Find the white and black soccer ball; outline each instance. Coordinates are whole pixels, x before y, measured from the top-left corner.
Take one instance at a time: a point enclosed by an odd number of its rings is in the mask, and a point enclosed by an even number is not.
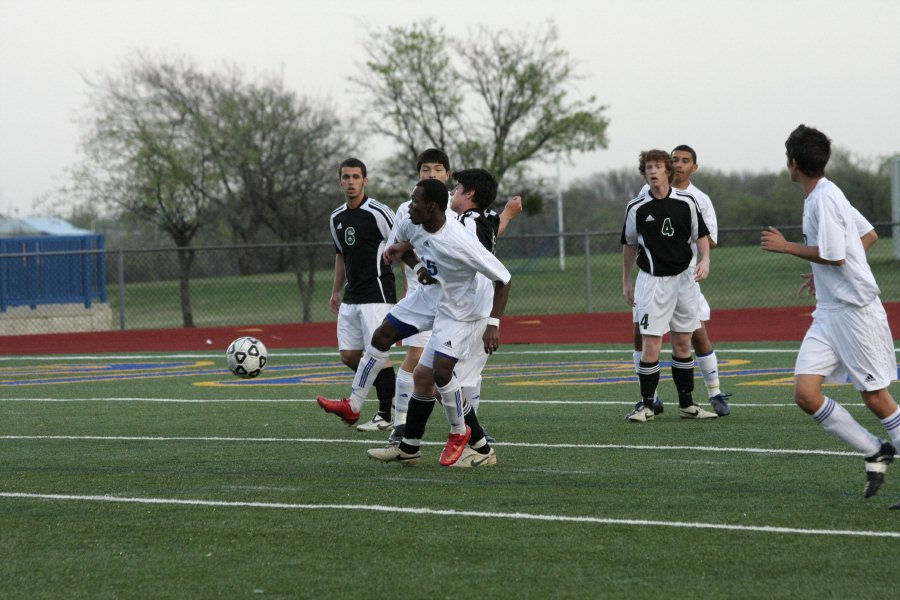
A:
[[[252,337],[242,337],[233,341],[229,346],[226,352],[226,360],[229,370],[235,375],[241,378],[253,378],[259,375],[266,365],[267,361],[267,349],[261,341]]]

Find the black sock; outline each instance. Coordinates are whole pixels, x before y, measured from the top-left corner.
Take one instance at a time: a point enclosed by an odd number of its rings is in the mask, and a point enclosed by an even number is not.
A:
[[[433,410],[436,402],[434,396],[421,396],[413,394],[408,407],[407,418],[405,426],[404,438],[412,440],[421,440],[424,434],[428,418]],[[408,452],[403,446],[409,446],[401,442],[401,450]],[[416,446],[413,452],[418,451],[418,446]]]
[[[693,358],[689,355],[685,358],[680,358],[672,355],[672,375],[679,397],[679,406],[683,408],[690,407],[693,403],[692,394],[694,387],[694,365]]]
[[[390,421],[393,401],[395,396],[396,386],[396,375],[392,367],[384,367],[378,374],[373,382],[379,402],[378,414],[382,416],[385,420]]]
[[[476,413],[466,401],[464,411],[464,418],[465,424],[469,426],[471,430],[471,434],[468,445],[473,446],[485,437],[484,431],[477,417]],[[490,445],[485,440],[485,444],[476,449],[478,451],[483,454],[487,454],[490,449]]]
[[[640,385],[641,396],[645,406],[652,410],[655,396],[659,381],[659,360],[652,362],[639,361],[638,374]]]

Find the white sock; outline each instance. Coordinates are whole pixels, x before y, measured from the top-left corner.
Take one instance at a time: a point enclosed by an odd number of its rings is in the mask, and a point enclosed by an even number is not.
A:
[[[900,448],[900,407],[898,407],[896,411],[886,418],[880,420],[889,435],[891,440],[896,448]]]
[[[865,456],[871,456],[880,451],[881,441],[856,421],[845,408],[827,396],[821,408],[812,415],[815,420],[822,425],[829,432],[859,451]]]
[[[397,421],[397,417],[402,411],[403,417],[401,423],[405,422],[405,415],[408,410],[409,402],[413,392],[414,383],[413,382],[413,374],[400,368],[397,373],[396,381],[395,404],[395,422]]]
[[[463,409],[463,401],[462,392],[458,380],[453,375],[447,385],[442,387],[437,388],[440,394],[442,406],[450,424],[450,433],[459,434],[465,433],[465,425]]]
[[[389,352],[382,352],[369,345],[361,358],[354,378],[352,391],[350,397],[351,408],[355,413],[360,411],[367,397],[376,377],[380,372],[387,362],[389,357]]]
[[[705,382],[709,399],[721,393],[720,388],[717,357],[714,350],[705,356],[696,355],[696,362],[701,372]]]

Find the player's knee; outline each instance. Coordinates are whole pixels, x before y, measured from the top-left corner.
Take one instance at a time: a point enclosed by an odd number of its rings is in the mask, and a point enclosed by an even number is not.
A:
[[[821,391],[806,385],[796,385],[794,392],[794,403],[805,412],[809,414],[814,414],[820,407],[824,400]]]
[[[371,342],[373,347],[380,351],[385,352],[389,351],[392,345],[401,339],[398,332],[389,322],[385,321],[382,325],[377,328],[373,334]]]

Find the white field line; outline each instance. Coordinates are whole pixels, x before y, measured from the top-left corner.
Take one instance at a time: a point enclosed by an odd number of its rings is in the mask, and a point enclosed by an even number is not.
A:
[[[90,360],[124,362],[130,360],[169,359],[204,359],[211,360],[224,358],[224,349],[220,352],[203,352],[140,354],[101,354],[79,355],[75,354],[53,355],[0,355],[0,362],[7,362],[27,360],[31,361]],[[608,354],[632,356],[633,351],[629,346],[620,348],[598,348],[530,350],[520,350],[502,349],[497,352],[498,355],[514,356],[543,355],[575,355]],[[742,354],[796,354],[800,348],[728,348],[719,346],[717,350],[717,355]],[[338,351],[283,351],[278,349],[269,352],[270,356],[279,357],[332,357],[337,362]],[[405,356],[405,350],[395,349],[390,352],[395,356]],[[900,347],[895,347],[895,353],[900,353]]]
[[[233,501],[166,498],[121,497],[108,495],[81,495],[11,492],[0,492],[0,497],[54,501],[93,502],[227,508],[251,508],[293,510],[364,511],[398,514],[428,515],[446,517],[460,517],[592,524],[621,526],[660,527],[719,530],[761,533],[880,538],[900,538],[900,532],[860,530],[811,529],[787,527],[736,525],[717,523],[608,518],[588,516],[576,516],[511,512],[465,511],[460,510],[376,505],[348,504],[321,504]]]
[[[315,399],[310,398],[254,399],[243,398],[197,399],[121,397],[109,398],[0,398],[0,403],[7,402],[65,403],[72,402],[135,402],[189,404],[244,403],[314,403]],[[634,401],[570,400],[535,400],[513,399],[481,399],[482,404],[558,405],[623,406],[633,406]],[[796,408],[796,404],[792,402],[782,403],[743,403],[729,402],[729,406],[744,408],[782,408],[787,407]],[[840,402],[843,407],[865,407],[863,403]]]
[[[134,436],[62,435],[1,435],[0,440],[53,440],[86,441],[161,442],[233,442],[256,443],[284,443],[377,445],[380,441],[369,439],[298,438],[250,437],[201,436]],[[846,451],[835,451],[804,449],[788,449],[721,447],[677,445],[582,444],[565,443],[497,442],[496,447],[503,447],[561,449],[584,449],[588,450],[611,449],[665,451],[685,451],[798,455],[818,455],[860,458],[862,454]],[[422,445],[443,446],[444,442],[437,441],[433,442],[423,441]]]

